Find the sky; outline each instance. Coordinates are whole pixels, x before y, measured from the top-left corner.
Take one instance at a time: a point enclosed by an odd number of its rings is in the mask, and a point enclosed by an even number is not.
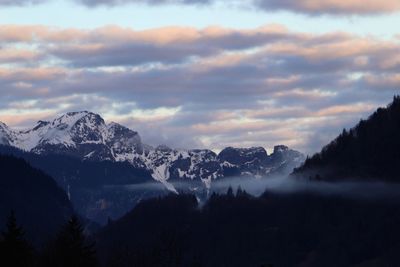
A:
[[[157,0],[0,0],[0,120],[11,127],[22,129],[33,126],[37,120],[50,120],[68,111],[88,110],[100,114],[107,122],[116,121],[139,132],[144,142],[154,145],[163,144],[176,148],[208,148],[218,151],[227,146],[243,147],[262,146],[270,150],[276,145],[284,144],[308,154],[318,151],[345,128],[351,127],[379,107],[387,105],[400,90],[400,0]]]

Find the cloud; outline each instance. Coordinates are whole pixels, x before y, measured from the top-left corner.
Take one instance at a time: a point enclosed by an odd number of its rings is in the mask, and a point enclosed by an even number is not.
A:
[[[301,39],[301,36],[287,35],[287,29],[278,25],[271,25],[253,30],[238,30],[216,27],[209,27],[201,30],[187,27],[169,27],[152,30],[137,31],[130,29],[113,26],[102,27],[91,31],[74,29],[59,29],[40,26],[1,25],[0,30],[0,38],[4,45],[12,46],[14,44],[37,44],[47,56],[52,56],[72,66],[79,67],[92,67],[128,65],[132,66],[151,63],[182,63],[197,57],[211,56],[223,52],[250,49],[269,42],[276,42],[285,38]]]
[[[396,12],[400,10],[400,2],[396,0],[384,0],[380,1],[372,0],[345,0],[347,1],[339,0],[255,0],[254,2],[257,7],[266,10],[274,11],[275,10],[282,10],[313,15],[329,14],[334,15],[342,15],[353,14],[364,15],[388,13]]]
[[[0,6],[17,6],[30,5],[42,3],[48,1],[46,0],[0,0]]]
[[[108,120],[118,121],[141,133],[143,140],[153,145],[162,143],[175,147],[209,147],[219,150],[226,146],[264,146],[268,148],[283,143],[308,153],[314,152],[341,131],[343,127],[351,126],[378,106],[386,105],[399,90],[400,46],[398,40],[385,40],[342,33],[312,34],[291,31],[279,25],[270,25],[253,29],[239,30],[217,27],[200,29],[183,27],[174,27],[137,31],[131,28],[105,27],[89,30],[52,28],[41,26],[2,25],[0,31],[0,119],[13,126],[24,127],[34,120],[45,119],[72,110],[91,110],[101,114]]]
[[[38,60],[42,56],[36,51],[34,51],[26,49],[4,48],[0,50],[0,64],[11,63],[25,62],[31,60]]]
[[[112,6],[122,5],[130,3],[140,4],[157,5],[175,4],[182,5],[207,5],[211,4],[215,1],[213,0],[74,0],[80,3],[90,7],[97,6],[101,5]]]
[[[400,9],[400,3],[396,0],[385,0],[381,1],[371,0],[349,0],[345,1],[341,0],[238,0],[233,1],[234,5],[256,9],[270,12],[275,11],[290,11],[295,13],[299,13],[311,15],[321,15],[325,14],[334,15],[371,15],[398,12]],[[133,3],[135,4],[160,5],[174,4],[175,5],[209,5],[217,3],[219,4],[232,5],[232,1],[220,0],[114,0],[110,1],[106,0],[76,0],[77,2],[90,7],[94,7],[102,5],[109,6],[114,6]]]
[[[113,7],[131,4],[141,4],[153,6],[168,5],[195,6],[200,6],[205,7],[217,4],[229,8],[238,8],[247,10],[271,12],[282,11],[286,11],[314,16],[323,15],[343,16],[344,15],[361,15],[359,16],[385,14],[397,12],[400,10],[400,2],[397,0],[384,0],[380,1],[372,0],[285,0],[221,0],[73,0],[76,4],[83,5],[90,8],[95,8],[101,6]],[[32,5],[53,1],[55,0],[0,0],[0,6],[15,6]]]

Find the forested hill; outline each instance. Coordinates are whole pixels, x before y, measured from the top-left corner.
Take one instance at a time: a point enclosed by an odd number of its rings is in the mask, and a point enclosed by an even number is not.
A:
[[[400,162],[400,96],[395,96],[392,102],[385,108],[380,108],[375,112],[366,120],[362,120],[353,128],[349,130],[345,130],[333,141],[322,149],[322,151],[307,159],[301,167],[295,170],[295,174],[304,176],[313,179],[331,180],[346,179],[369,179],[396,182],[400,182],[399,170]]]
[[[33,168],[23,160],[13,157],[0,155],[0,231],[4,229],[7,219],[12,211],[15,212],[18,222],[25,228],[27,237],[35,243],[42,242],[52,237],[59,229],[70,217],[73,213],[73,209],[68,199],[67,195],[56,183],[52,178],[41,171]]]
[[[260,266],[324,266],[328,267],[345,266],[398,266],[400,251],[399,237],[400,207],[398,198],[387,201],[383,198],[377,198],[373,201],[344,197],[339,195],[307,194],[303,193],[283,194],[267,192],[257,199],[238,189],[236,194],[231,190],[225,195],[212,195],[207,203],[201,208],[197,205],[196,198],[190,195],[171,195],[164,198],[148,200],[141,203],[125,216],[117,221],[112,221],[96,235],[98,257],[105,266],[123,267],[138,266]]]

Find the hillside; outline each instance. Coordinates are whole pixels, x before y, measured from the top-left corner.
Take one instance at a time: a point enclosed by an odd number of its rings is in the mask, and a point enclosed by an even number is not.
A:
[[[43,171],[52,177],[63,190],[67,192],[74,207],[77,212],[89,219],[101,222],[105,222],[108,217],[116,218],[124,214],[127,210],[131,209],[140,198],[153,196],[154,194],[149,193],[114,190],[106,190],[105,186],[110,185],[119,186],[146,183],[152,180],[150,173],[146,170],[137,168],[126,162],[96,161],[83,161],[77,158],[66,155],[58,154],[54,155],[41,155],[29,152],[25,152],[14,147],[0,145],[0,155],[11,155],[26,160],[30,165]]]
[[[398,241],[400,234],[398,229],[400,205],[397,201],[376,198],[372,201],[350,198],[341,196],[298,193],[290,194],[280,194],[269,192],[258,198],[251,197],[241,190],[236,194],[231,192],[226,195],[213,195],[203,208],[198,207],[194,196],[187,195],[173,196],[145,201],[119,220],[110,223],[97,234],[97,247],[100,260],[108,266],[126,267],[131,266],[308,266],[397,266],[400,248]],[[376,265],[367,265],[374,261]]]
[[[366,120],[362,120],[353,128],[349,130],[344,129],[342,133],[333,141],[322,149],[322,151],[307,159],[303,165],[294,171],[294,174],[317,180],[338,180],[349,179],[378,180],[394,182],[400,182],[399,170],[400,162],[400,96],[395,96],[392,102],[385,108],[380,108],[375,112]]]
[[[73,209],[71,204],[68,199],[67,195],[56,183],[51,177],[38,170],[33,168],[23,160],[8,156],[4,156],[0,155],[0,230],[4,229],[7,218],[13,210],[14,211],[18,221],[26,231],[27,237],[36,244],[49,239],[58,231],[60,226],[67,221],[73,213]]]

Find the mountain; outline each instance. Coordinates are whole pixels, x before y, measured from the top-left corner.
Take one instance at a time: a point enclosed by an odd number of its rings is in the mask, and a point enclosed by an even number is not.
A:
[[[275,146],[272,154],[268,155],[266,150],[262,147],[248,148],[241,148],[241,149],[229,147],[222,150],[218,156],[218,160],[222,164],[224,173],[225,176],[236,175],[254,175],[260,177],[268,175],[286,175],[292,171],[295,167],[300,165],[304,161],[304,156],[299,152],[288,148],[287,146],[279,145],[280,146]]]
[[[74,156],[83,159],[87,159],[103,161],[106,160],[123,161],[128,160],[134,164],[135,160],[129,156],[143,153],[142,143],[138,134],[118,124],[114,123],[107,125],[99,115],[85,111],[83,112],[72,112],[65,114],[51,122],[45,121],[40,121],[31,129],[23,131],[14,131],[10,129],[4,124],[2,124],[3,132],[2,136],[3,144],[11,145],[26,151],[30,151],[39,154],[62,154]]]
[[[149,171],[154,179],[162,183],[171,191],[177,191],[170,182],[180,180],[200,181],[209,189],[213,180],[228,176],[240,176],[247,175],[260,177],[277,173],[288,174],[304,160],[303,154],[283,146],[277,146],[269,156],[264,148],[250,148],[246,149],[229,147],[217,154],[210,150],[203,149],[183,150],[172,149],[165,146],[152,147],[143,143],[138,133],[117,123],[106,124],[103,118],[97,114],[86,111],[80,112],[69,112],[51,121],[40,121],[31,129],[20,131],[13,130],[3,123],[0,124],[0,144],[16,147],[24,151],[31,152],[41,155],[50,155],[57,154],[66,155],[88,161],[97,161],[128,162],[136,168]]]
[[[10,134],[11,132],[7,125],[1,122],[0,123],[0,144],[5,145],[11,145],[10,142],[11,138]]]
[[[211,191],[225,190],[231,184],[223,182],[217,185],[217,180],[222,180],[230,177],[259,178],[276,175],[287,175],[304,160],[304,155],[285,146],[276,146],[272,154],[268,155],[267,151],[262,147],[248,148],[226,148],[218,154],[206,149],[194,149],[186,150],[170,148],[164,145],[153,147],[142,142],[139,133],[114,122],[107,124],[101,116],[87,111],[69,112],[51,121],[38,121],[33,128],[20,131],[14,130],[0,122],[0,154],[12,155],[23,158],[33,166],[42,170],[54,178],[60,187],[66,191],[77,212],[98,223],[104,223],[110,218],[114,219],[121,216],[144,199],[165,195],[170,191],[176,193],[195,192],[197,197],[203,202]]]
[[[375,180],[395,182],[400,182],[398,167],[400,163],[400,96],[395,96],[392,102],[385,108],[380,108],[375,112],[366,120],[362,120],[353,128],[349,130],[344,129],[340,135],[318,153],[307,159],[301,167],[295,170],[294,174],[318,180],[342,180],[347,179],[370,180]]]
[[[49,239],[58,231],[60,226],[66,222],[73,213],[73,209],[71,204],[68,199],[67,195],[56,183],[52,178],[41,171],[33,168],[24,160],[9,156],[0,155],[0,168],[1,172],[0,179],[0,231],[4,229],[7,218],[13,210],[15,212],[18,222],[26,231],[27,237],[36,244]]]
[[[0,145],[0,155],[12,155],[15,157],[22,158],[35,168],[42,170],[53,178],[61,188],[65,190],[76,211],[80,214],[89,219],[100,223],[106,222],[109,217],[114,218],[121,216],[143,198],[155,197],[165,193],[166,189],[160,184],[160,191],[157,187],[150,190],[146,190],[146,184],[150,184],[153,180],[149,171],[136,168],[127,162],[97,161],[80,160],[79,158],[58,154],[41,155],[30,152],[25,152],[15,147]],[[144,190],[123,190],[126,185],[143,185]]]

